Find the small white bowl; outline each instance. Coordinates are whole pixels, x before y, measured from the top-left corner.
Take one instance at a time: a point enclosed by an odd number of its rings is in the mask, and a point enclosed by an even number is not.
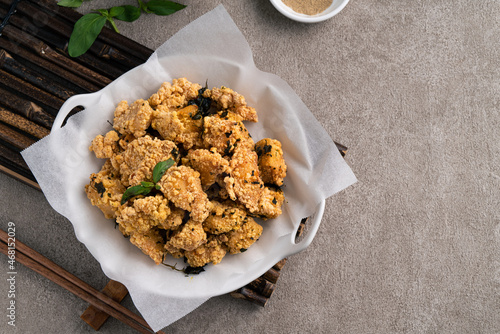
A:
[[[289,18],[296,21],[306,23],[314,23],[323,21],[328,19],[334,16],[340,12],[347,4],[350,0],[333,0],[331,5],[327,9],[320,13],[313,15],[309,15],[296,12],[291,8],[284,4],[282,0],[269,0],[273,5],[280,13]]]

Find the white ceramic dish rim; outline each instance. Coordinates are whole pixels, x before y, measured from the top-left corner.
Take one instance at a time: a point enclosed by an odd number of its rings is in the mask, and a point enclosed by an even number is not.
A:
[[[293,228],[285,235],[280,236],[271,246],[266,246],[265,250],[268,254],[262,259],[248,265],[243,272],[223,276],[216,270],[217,266],[209,265],[201,275],[212,275],[212,281],[221,282],[216,286],[208,286],[196,285],[199,279],[191,277],[187,278],[182,274],[165,267],[165,280],[173,277],[174,281],[180,280],[181,289],[177,288],[168,290],[170,285],[168,282],[159,286],[144,286],[150,293],[157,293],[162,288],[161,294],[166,297],[189,298],[207,298],[231,292],[249,283],[262,275],[281,259],[302,251],[310,245],[319,227],[324,212],[325,200],[322,200],[318,205],[313,215],[309,217],[309,228],[307,234],[299,243],[295,243],[295,237],[300,221],[292,222]],[[54,122],[53,130],[59,129],[68,115],[74,107],[79,106],[89,109],[97,106],[103,96],[113,89],[119,80],[125,80],[136,77],[141,77],[144,64],[129,71],[98,92],[73,96],[64,103]],[[91,235],[85,230],[85,226],[73,223],[76,236],[89,250],[100,263],[106,275],[112,279],[119,281],[127,285],[127,279],[120,265],[120,261],[115,261],[110,267],[109,260],[105,267],[96,253],[96,247],[101,247],[107,240],[94,241],[95,235]],[[235,65],[228,61],[219,58],[211,60],[219,66],[226,67],[231,71]],[[171,62],[173,57],[163,57],[159,62]],[[267,75],[255,68],[255,75]],[[247,252],[235,256],[247,256],[251,249]],[[141,253],[142,257],[151,263],[153,262]],[[179,267],[183,267],[182,261],[178,259]],[[107,224],[113,224],[108,219]],[[73,191],[82,191],[80,188]],[[131,243],[130,247],[136,248]],[[103,117],[103,123],[107,118]],[[122,255],[121,260],[125,260]],[[264,225],[264,234],[266,230]]]
[[[289,18],[296,21],[304,23],[315,23],[324,21],[329,19],[338,14],[347,4],[350,0],[333,0],[331,5],[327,9],[321,13],[314,15],[308,15],[300,13],[294,12],[291,8],[284,4],[282,0],[269,0],[273,5],[280,13]]]

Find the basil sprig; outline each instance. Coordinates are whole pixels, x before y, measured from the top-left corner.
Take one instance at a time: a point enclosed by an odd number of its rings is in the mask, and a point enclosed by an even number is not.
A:
[[[107,21],[118,34],[119,32],[115,22],[115,19],[127,22],[132,22],[136,20],[141,16],[142,12],[163,16],[172,14],[186,7],[185,5],[166,0],[152,0],[145,2],[138,0],[138,7],[130,5],[117,6],[106,9],[96,9],[92,12],[82,16],[75,24],[68,45],[68,52],[71,57],[77,57],[85,53],[93,44],[97,38]],[[58,2],[58,6],[77,8],[82,5],[83,0],[62,0]]]
[[[130,198],[140,195],[148,195],[154,188],[158,190],[161,188],[156,183],[160,181],[160,180],[167,170],[175,164],[175,161],[171,158],[167,159],[169,160],[159,162],[155,166],[153,170],[153,182],[142,181],[140,185],[138,185],[127,188],[122,197],[121,201],[121,205],[125,204]]]

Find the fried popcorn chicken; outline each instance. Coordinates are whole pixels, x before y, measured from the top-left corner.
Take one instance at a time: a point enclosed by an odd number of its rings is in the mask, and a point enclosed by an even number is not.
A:
[[[233,202],[220,203],[213,200],[214,207],[211,213],[203,223],[203,227],[206,232],[212,234],[216,235],[228,232],[237,229],[246,222],[247,218],[246,212],[243,208],[239,207]]]
[[[117,155],[111,159],[114,166],[119,166],[122,183],[127,186],[137,185],[144,181],[151,181],[153,170],[156,164],[161,161],[165,161],[171,158],[175,160],[178,152],[177,147],[173,142],[166,140],[162,140],[147,136],[136,139],[128,144],[125,151],[121,154]]]
[[[242,121],[258,121],[255,109],[247,105],[243,96],[227,87],[208,89],[180,77],[164,84],[147,101],[140,99],[129,105],[127,101],[121,101],[114,110],[113,131],[95,137],[89,148],[98,158],[107,159],[99,172],[91,174],[89,183],[84,188],[92,205],[97,206],[107,219],[115,219],[119,229],[130,241],[159,265],[166,255],[182,258],[192,267],[202,267],[208,264],[218,264],[228,252],[234,254],[245,251],[261,236],[263,228],[253,220],[257,217],[264,219],[275,218],[280,215],[285,196],[279,187],[287,173],[280,141],[265,138],[255,144]],[[173,158],[174,164],[158,164]]]
[[[147,101],[140,99],[129,105],[127,101],[121,101],[115,110],[113,124],[114,129],[123,135],[131,134],[138,138],[144,136],[146,133],[146,129],[150,126],[153,110]]]
[[[232,154],[235,148],[240,147],[245,147],[252,150],[254,146],[254,142],[246,128],[241,121],[237,121],[221,118],[219,115],[206,117],[204,119],[204,125],[203,140],[206,147],[214,147],[218,153],[224,156],[227,156]]]
[[[174,206],[170,206],[170,213],[165,220],[161,221],[159,227],[166,230],[173,230],[175,229],[182,224],[184,218],[187,212],[183,210]]]
[[[168,200],[163,195],[157,194],[159,195],[135,199],[132,206],[127,206],[122,209],[120,214],[117,218],[117,223],[123,228],[122,231],[125,235],[129,235],[135,232],[144,233],[154,227],[163,225],[163,223],[171,213]]]
[[[202,223],[194,221],[190,219],[183,225],[181,229],[176,232],[170,239],[167,243],[169,247],[173,247],[174,249],[190,251],[195,249],[207,241],[207,236],[203,228]]]
[[[220,109],[228,109],[233,112],[241,116],[245,120],[256,122],[258,121],[256,110],[252,107],[248,107],[244,97],[231,89],[226,87],[222,87],[220,88],[214,88],[210,90],[207,90],[202,94],[206,97],[210,97],[213,101],[217,103],[217,107]]]
[[[139,248],[142,252],[150,257],[157,264],[162,263],[165,252],[164,245],[164,241],[158,229],[151,229],[144,233],[136,232],[130,235],[130,242]]]
[[[119,137],[118,133],[114,131],[109,131],[105,136],[97,135],[93,140],[89,150],[94,152],[97,158],[107,159],[112,157],[113,155],[118,153],[120,149],[118,145]]]
[[[256,242],[261,235],[263,230],[262,226],[256,223],[254,219],[248,216],[247,222],[238,229],[230,232],[226,234],[228,240],[226,243],[228,250],[231,254],[235,254],[243,252],[249,248],[252,244]]]
[[[188,101],[194,99],[198,96],[198,92],[202,87],[196,83],[192,83],[185,78],[181,78],[177,79],[173,79],[171,84],[168,82],[164,82],[161,86],[159,90],[148,99],[149,104],[153,107],[156,107],[161,104],[168,108],[173,108],[182,107],[186,106]]]
[[[192,168],[185,166],[178,166],[176,167],[172,167],[168,170],[157,184],[163,193],[173,204],[182,209],[190,212],[190,218],[196,222],[203,222],[209,214],[212,206],[206,194],[203,190],[201,185],[200,174]]]
[[[273,219],[277,217],[282,214],[282,207],[284,200],[284,195],[282,190],[278,188],[265,187],[263,191],[259,200],[259,209],[253,213],[257,215],[263,219]]]
[[[197,118],[195,116],[199,108],[195,105],[191,105],[180,109],[171,110],[163,105],[159,105],[155,111],[152,123],[152,128],[158,131],[162,138],[173,141],[177,144],[183,144],[184,149],[188,150],[193,147],[201,147],[202,144],[201,131],[203,124],[201,117]]]
[[[103,213],[106,218],[111,219],[116,218],[117,213],[120,209],[121,204],[120,203],[123,192],[126,190],[120,181],[117,171],[112,166],[108,159],[100,171],[101,172],[91,174],[90,179],[91,180],[89,184],[85,186],[85,189],[87,196],[90,200],[92,205],[97,206]]]
[[[272,139],[266,138],[259,141],[255,145],[255,149],[259,158],[258,161],[259,169],[261,177],[264,183],[270,183],[279,186],[283,185],[283,180],[286,175],[286,166],[280,141]]]
[[[165,249],[167,254],[170,254],[172,257],[177,258],[183,258],[185,255],[185,251],[181,249],[179,249],[171,245],[167,242],[164,246]]]
[[[182,161],[183,165],[189,166],[200,173],[201,184],[204,190],[206,190],[216,182],[219,175],[223,173],[229,165],[229,162],[218,153],[216,149],[212,148],[211,150],[202,149],[190,150]]]
[[[259,201],[264,189],[264,184],[260,178],[259,173],[257,152],[244,148],[236,148],[232,157],[229,168],[230,172],[229,175],[224,180],[228,193],[232,200],[238,200],[252,213],[259,211]]]
[[[219,240],[213,236],[209,236],[207,242],[207,243],[202,245],[191,251],[186,251],[184,254],[187,260],[188,264],[192,267],[201,267],[209,263],[218,264],[226,254],[225,248]]]

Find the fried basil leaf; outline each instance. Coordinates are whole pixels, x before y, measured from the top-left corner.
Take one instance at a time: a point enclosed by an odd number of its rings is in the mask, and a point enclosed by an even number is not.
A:
[[[126,190],[122,196],[121,203],[122,205],[126,203],[129,199],[135,196],[141,195],[145,195],[149,194],[152,189],[153,189],[154,185],[152,182],[141,182],[141,184],[139,185],[134,186],[130,187]]]
[[[163,161],[162,161],[156,164],[153,170],[153,182],[156,183],[160,181],[160,180],[167,170],[175,164],[175,161],[171,158],[167,159],[169,160]]]

